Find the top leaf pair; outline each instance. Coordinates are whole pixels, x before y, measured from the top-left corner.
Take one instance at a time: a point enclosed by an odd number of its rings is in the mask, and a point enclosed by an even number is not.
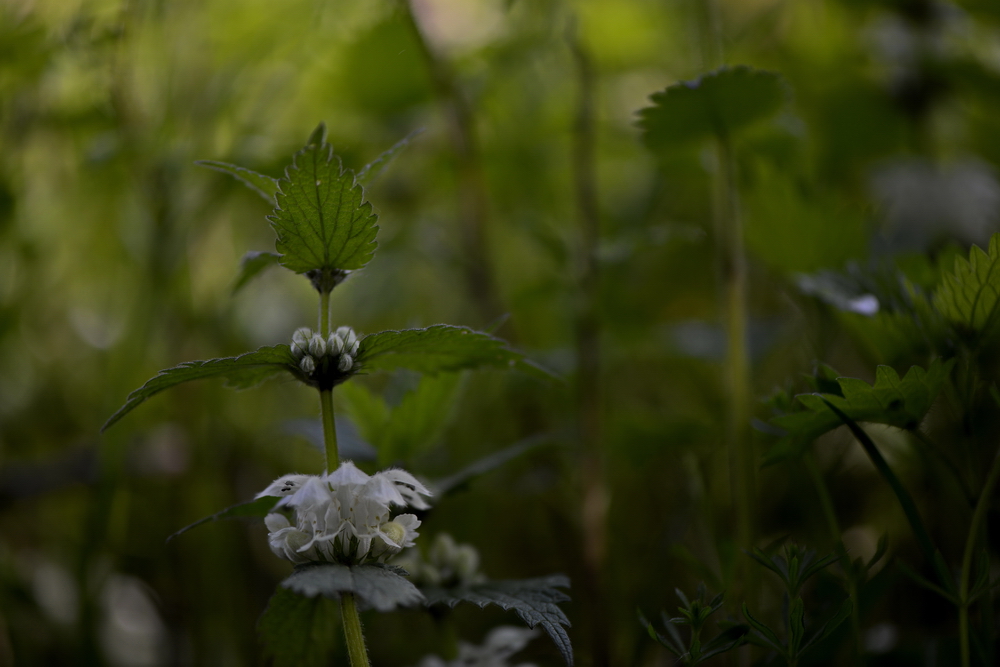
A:
[[[328,292],[345,278],[349,272],[363,267],[370,261],[376,248],[377,218],[370,203],[365,200],[361,181],[374,165],[386,160],[406,142],[402,141],[357,175],[344,167],[326,139],[326,125],[320,124],[302,149],[295,154],[292,164],[286,167],[284,177],[277,179],[237,166],[220,162],[204,161],[199,164],[230,174],[276,205],[268,217],[277,235],[276,250],[281,254],[263,256],[269,261],[256,260],[262,267],[274,261],[291,270],[308,276],[319,291]]]

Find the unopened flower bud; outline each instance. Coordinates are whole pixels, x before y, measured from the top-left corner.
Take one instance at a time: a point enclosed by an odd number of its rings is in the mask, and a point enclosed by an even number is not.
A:
[[[353,360],[350,356],[345,354],[340,357],[338,364],[338,369],[342,372],[346,372],[350,370],[353,366]]]
[[[357,337],[354,331],[349,327],[344,326],[338,328],[336,332],[343,340],[345,348],[347,351],[356,346],[357,341]]]
[[[310,328],[301,328],[293,332],[291,350],[296,357],[300,359],[307,354],[310,340],[313,334]]]
[[[339,356],[344,350],[344,340],[335,332],[330,334],[328,341],[328,350],[332,356]]]
[[[311,374],[315,371],[316,367],[315,361],[313,357],[307,354],[301,359],[299,366],[300,366],[301,370],[307,374]]]
[[[308,347],[309,354],[316,358],[320,358],[325,356],[327,348],[326,341],[321,335],[317,333],[312,336],[309,342]]]

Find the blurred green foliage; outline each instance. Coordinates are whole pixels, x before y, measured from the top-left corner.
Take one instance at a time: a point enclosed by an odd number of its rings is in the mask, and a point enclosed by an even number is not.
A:
[[[757,454],[774,444],[771,397],[812,388],[796,380],[820,359],[848,376],[875,382],[877,365],[927,367],[935,356],[962,359],[963,339],[933,319],[930,297],[972,242],[984,248],[1000,224],[1000,15],[994,2],[909,0],[426,0],[412,3],[423,40],[397,1],[0,0],[0,664],[263,665],[255,624],[289,565],[272,557],[260,523],[223,522],[164,539],[203,516],[252,497],[281,473],[318,473],[323,455],[290,422],[319,415],[313,391],[287,381],[235,394],[215,382],[191,383],[156,396],[101,437],[98,429],[133,389],[165,367],[288,342],[295,327],[315,325],[315,297],[306,280],[271,268],[233,294],[245,252],[274,250],[268,204],[229,177],[195,166],[196,159],[239,164],[274,178],[320,120],[345,165],[357,170],[416,129],[424,129],[365,190],[379,217],[378,254],[333,294],[334,321],[365,333],[446,322],[494,331],[566,381],[548,383],[523,374],[480,371],[459,379],[419,380],[409,373],[366,377],[336,401],[362,437],[380,445],[378,465],[399,462],[432,480],[515,443],[542,434],[549,440],[453,491],[420,527],[425,539],[444,531],[480,549],[483,571],[496,579],[567,573],[574,602],[566,605],[578,664],[657,665],[667,658],[635,620],[635,607],[656,609],[705,578],[713,590],[740,588],[725,437],[724,335],[712,213],[713,152],[700,142],[655,155],[642,144],[637,112],[654,92],[712,69],[703,9],[714,9],[724,61],[779,73],[790,91],[785,108],[741,133],[734,150],[749,263],[749,331]],[[956,653],[953,611],[888,565],[872,575],[857,604],[870,664],[948,664]],[[845,428],[825,435],[814,450],[851,555],[867,560],[888,530],[890,555],[921,568],[919,551],[898,504]],[[981,388],[996,380],[1000,359],[990,338],[930,411],[923,428],[974,490],[995,452],[1000,418]],[[905,432],[871,429],[949,564],[960,561],[971,509],[954,484]],[[761,546],[789,535],[824,554],[836,549],[808,474],[794,461],[759,470],[757,533]],[[589,591],[577,396],[586,382],[599,398],[599,452],[607,494],[605,581]],[[414,664],[446,643],[438,625],[413,611],[364,617],[374,664]],[[593,87],[594,185],[600,225],[590,274],[579,201],[580,78]],[[589,298],[600,348],[597,381],[577,372],[581,314]],[[850,642],[836,633],[799,664],[847,664]],[[455,612],[461,636],[476,642],[507,615]],[[770,622],[781,614],[774,582],[761,577],[750,607]],[[521,655],[540,664],[560,664],[557,649],[538,640]],[[996,560],[997,513],[986,511],[985,545]],[[868,295],[882,306],[876,315],[842,306]],[[304,616],[335,618],[329,604],[295,609]],[[389,415],[411,415],[413,432],[390,425]],[[735,615],[742,597],[727,590],[724,610]],[[825,572],[816,577],[817,594],[835,585]],[[978,607],[977,623],[991,619],[991,601]],[[583,75],[570,40],[590,59]]]

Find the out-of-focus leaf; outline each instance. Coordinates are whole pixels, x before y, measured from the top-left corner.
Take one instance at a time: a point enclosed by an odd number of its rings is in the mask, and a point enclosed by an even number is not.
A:
[[[785,84],[778,74],[743,66],[720,68],[693,81],[681,82],[651,96],[652,106],[639,111],[640,118],[639,125],[643,130],[643,140],[653,151],[668,151],[713,136],[727,137],[752,123],[777,113],[788,97]]]
[[[275,253],[256,251],[250,251],[244,255],[241,261],[239,274],[235,283],[232,289],[233,294],[237,292],[251,280],[268,268],[280,262],[280,255]]]
[[[836,379],[843,395],[827,394],[802,394],[796,397],[806,410],[787,414],[774,418],[770,422],[785,431],[783,451],[795,451],[797,447],[806,446],[819,436],[841,425],[843,421],[826,406],[825,399],[844,412],[854,421],[878,423],[909,429],[917,427],[931,407],[949,374],[954,361],[934,360],[926,370],[914,365],[902,379],[890,366],[877,367],[875,385],[870,385],[860,379],[843,377]]]
[[[313,597],[320,595],[336,599],[344,592],[354,593],[361,609],[371,608],[384,612],[393,610],[398,606],[411,606],[425,602],[424,594],[393,568],[376,564],[354,565],[350,566],[333,563],[309,563],[295,567],[295,572],[283,581],[280,585],[302,595]]]
[[[942,282],[933,295],[933,305],[952,323],[967,331],[981,333],[995,326],[1000,304],[1000,234],[993,234],[986,252],[977,246],[971,247],[968,260],[956,256],[953,272],[944,274]]]
[[[457,373],[444,373],[436,375],[423,377],[415,388],[405,393],[397,406],[391,408],[382,397],[374,393],[359,383],[346,383],[339,392],[340,399],[346,404],[347,413],[377,451],[380,466],[386,466],[395,462],[407,463],[416,454],[434,445],[453,415],[452,409],[461,380],[461,375]]]
[[[356,177],[357,182],[364,186],[368,186],[378,178],[401,151],[409,145],[413,138],[422,133],[424,129],[417,129],[409,134],[378,156],[371,162],[358,171]]]
[[[168,542],[178,536],[196,527],[209,522],[232,518],[264,518],[274,507],[281,497],[264,496],[254,500],[234,505],[186,526],[166,538]]]
[[[509,348],[504,340],[464,327],[439,324],[423,329],[391,330],[368,335],[363,338],[355,362],[367,370],[392,370],[398,368],[405,368],[427,374],[461,370],[487,366],[517,369],[539,377],[548,378],[553,377],[548,371],[528,360],[520,353]]]
[[[476,461],[457,472],[445,478],[432,482],[431,485],[436,495],[442,496],[459,488],[471,480],[495,469],[511,460],[536,447],[553,440],[551,436],[543,434],[527,438],[493,453]]]
[[[427,599],[426,605],[445,604],[453,608],[460,602],[470,602],[483,608],[492,603],[506,610],[513,609],[522,620],[532,628],[540,624],[555,642],[568,666],[573,666],[573,653],[571,643],[564,627],[571,624],[557,604],[571,600],[569,596],[556,589],[570,586],[569,579],[563,575],[550,575],[546,577],[522,580],[487,581],[482,583],[458,586],[449,588],[425,587],[423,592]]]
[[[363,189],[356,181],[352,171],[344,169],[340,159],[326,141],[325,126],[320,125],[310,138],[309,143],[295,155],[292,165],[286,168],[284,177],[278,181],[277,206],[268,218],[277,234],[276,248],[282,255],[279,263],[297,273],[347,271],[362,268],[372,257],[376,247],[377,219],[370,204],[363,197]]]
[[[323,596],[308,597],[300,595],[286,588],[278,587],[260,618],[257,627],[259,638],[263,645],[265,658],[275,667],[320,667],[331,664],[330,657],[339,636],[339,614],[336,602]]]
[[[243,183],[262,197],[272,206],[275,202],[275,196],[278,191],[278,179],[241,167],[227,163],[216,161],[202,160],[195,163],[217,171],[229,174]]]
[[[266,347],[235,357],[220,358],[204,361],[190,361],[162,371],[128,396],[125,404],[109,418],[102,428],[102,432],[114,424],[134,408],[152,396],[164,390],[188,381],[217,377],[224,378],[228,386],[240,389],[252,387],[282,371],[294,372],[298,367],[288,345],[281,344],[273,347]]]
[[[350,419],[345,416],[338,414],[335,418],[335,424],[339,454],[341,458],[357,461],[376,461],[376,452],[373,446],[360,435],[357,427]],[[284,421],[281,428],[284,432],[303,437],[319,452],[325,452],[325,445],[321,420],[317,418],[298,418]],[[342,395],[347,388],[357,386],[357,383],[344,383],[338,393]]]

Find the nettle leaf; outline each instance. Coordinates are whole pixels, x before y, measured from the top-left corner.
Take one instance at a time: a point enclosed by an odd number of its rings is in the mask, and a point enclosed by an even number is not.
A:
[[[162,371],[128,396],[125,404],[107,420],[101,430],[103,432],[136,407],[155,394],[179,384],[194,380],[218,377],[225,379],[227,386],[240,389],[253,387],[265,380],[283,371],[297,373],[298,369],[297,363],[288,345],[281,344],[273,347],[266,347],[235,357],[220,358],[204,361],[190,361]]]
[[[279,586],[257,624],[258,636],[264,647],[265,661],[275,667],[320,667],[331,664],[331,655],[335,647],[339,633],[339,613],[336,603],[324,596],[306,597]]]
[[[796,448],[806,446],[819,436],[842,425],[843,421],[823,402],[827,400],[854,421],[886,424],[905,429],[915,429],[930,409],[949,374],[954,361],[934,360],[926,370],[914,365],[902,379],[893,368],[884,365],[877,368],[875,385],[870,385],[861,379],[841,377],[836,379],[841,395],[830,393],[797,395],[797,399],[806,410],[782,415],[770,421],[783,430],[786,434],[779,445],[779,451],[790,452]]]
[[[278,191],[278,179],[238,166],[223,162],[202,160],[194,163],[208,168],[228,174],[239,180],[266,200],[272,206],[275,202],[275,196]]]
[[[417,129],[409,134],[378,156],[371,162],[358,171],[356,177],[357,182],[363,185],[368,186],[377,179],[400,152],[409,145],[413,138],[422,133],[424,129]]]
[[[255,251],[250,251],[245,254],[241,261],[239,274],[232,290],[234,294],[247,284],[247,283],[265,270],[279,263],[281,256],[275,253]]]
[[[643,141],[653,150],[669,150],[712,137],[726,137],[753,123],[776,113],[784,104],[788,96],[786,84],[778,74],[743,66],[720,68],[693,81],[678,83],[650,96],[653,106],[639,110],[639,125],[643,130]]]
[[[934,307],[954,324],[967,331],[974,332],[984,332],[994,326],[1000,306],[1000,234],[993,234],[986,252],[977,246],[971,247],[968,260],[962,257],[955,257],[954,272],[945,274],[932,299]]]
[[[201,519],[179,530],[167,538],[167,542],[192,529],[203,524],[224,519],[237,518],[263,518],[273,510],[280,497],[264,496],[254,500],[234,505],[212,515]]]
[[[334,563],[309,563],[295,567],[295,572],[282,582],[281,586],[308,597],[323,596],[337,600],[343,592],[350,592],[356,596],[361,609],[375,609],[382,612],[390,611],[399,606],[411,606],[425,602],[424,594],[399,573],[398,568],[376,564],[354,565],[350,566]]]
[[[361,341],[355,363],[361,365],[366,370],[393,370],[397,368],[405,368],[426,374],[463,370],[486,366],[517,369],[539,377],[548,378],[553,377],[548,371],[528,360],[520,353],[509,348],[506,342],[493,336],[464,327],[439,324],[423,329],[391,330],[365,336]]]
[[[357,183],[353,172],[344,168],[339,157],[325,140],[325,126],[320,125],[310,138],[309,143],[294,156],[293,164],[286,169],[276,196],[277,207],[268,217],[277,235],[276,249],[282,254],[280,264],[298,273],[314,271],[321,273],[334,273],[360,269],[371,259],[376,248],[377,216],[373,213],[371,204],[364,200],[362,186]]]
[[[564,612],[556,605],[570,600],[569,596],[557,589],[571,585],[565,575],[551,575],[535,579],[491,581],[447,588],[425,586],[422,590],[427,599],[426,605],[445,604],[452,608],[461,602],[469,602],[483,608],[491,604],[499,606],[505,610],[513,610],[531,629],[540,624],[553,640],[568,665],[573,666],[573,655],[572,646],[564,626],[571,626]]]

